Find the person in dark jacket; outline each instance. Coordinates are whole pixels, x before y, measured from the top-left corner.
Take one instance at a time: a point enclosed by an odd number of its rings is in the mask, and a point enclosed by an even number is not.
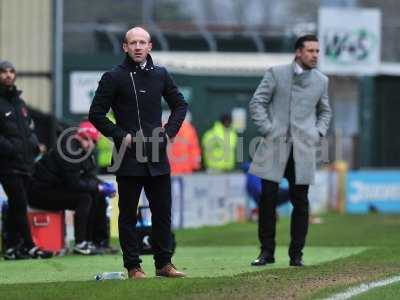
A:
[[[14,66],[9,61],[0,61],[0,181],[8,198],[8,215],[7,222],[8,238],[4,258],[10,260],[28,258],[50,258],[53,253],[40,250],[34,243],[32,239],[27,216],[27,204],[28,200],[27,187],[33,167],[35,157],[39,154],[40,149],[38,140],[34,132],[34,124],[29,114],[26,104],[20,97],[21,93],[15,86],[16,76],[16,71]]]
[[[71,128],[63,132],[58,139],[56,148],[50,150],[36,163],[30,186],[30,194],[29,203],[32,207],[49,210],[62,210],[69,209],[75,211],[74,218],[75,245],[73,249],[74,253],[85,255],[99,254],[99,247],[109,247],[108,242],[109,237],[107,225],[106,211],[107,205],[106,196],[112,197],[116,192],[112,185],[104,182],[96,177],[96,160],[93,152],[94,144],[99,138],[99,131],[88,121],[83,121],[77,129]]]
[[[126,54],[124,62],[104,74],[101,79],[89,112],[89,119],[101,132],[105,136],[113,139],[119,154],[112,156],[117,178],[119,197],[119,232],[120,242],[123,253],[124,267],[128,270],[129,278],[142,278],[146,275],[141,268],[138,248],[136,227],[137,217],[137,208],[140,194],[143,187],[149,201],[152,217],[152,235],[156,273],[158,276],[173,277],[184,277],[184,273],[178,271],[171,262],[172,253],[171,230],[171,187],[170,168],[166,152],[167,140],[172,141],[182,124],[187,110],[187,104],[171,77],[165,68],[154,65],[150,53],[152,45],[149,33],[141,27],[135,27],[127,32],[123,44],[123,49]],[[165,99],[171,111],[168,121],[162,128],[161,113],[161,96]],[[106,116],[110,109],[114,112],[116,124],[112,123]]]

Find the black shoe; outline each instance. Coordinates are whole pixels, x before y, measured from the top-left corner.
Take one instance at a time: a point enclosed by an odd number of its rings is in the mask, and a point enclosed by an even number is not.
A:
[[[304,264],[302,259],[300,258],[293,258],[295,259],[291,259],[289,264],[290,266],[299,267],[304,267]]]
[[[94,255],[99,254],[90,243],[86,241],[82,241],[74,246],[73,249],[73,253],[83,255]]]
[[[252,266],[263,266],[263,265],[275,263],[275,258],[267,253],[263,252],[261,252],[257,259],[256,259],[253,261],[251,263]]]
[[[118,248],[111,246],[104,247],[100,246],[96,246],[99,252],[101,252],[101,254],[110,254],[112,255],[117,254],[121,251]]]
[[[28,259],[31,257],[26,252],[22,252],[19,248],[7,248],[3,256],[5,260],[15,260]]]
[[[102,254],[117,254],[121,251],[117,248],[112,246],[110,246],[108,241],[105,240],[97,243],[95,241],[94,245],[101,253]]]
[[[102,249],[92,242],[88,242],[88,247],[90,248],[92,255],[102,255],[106,253]]]
[[[27,252],[30,257],[30,258],[37,259],[45,259],[52,258],[54,254],[53,253],[53,252],[43,250],[36,246],[28,250],[27,251]]]

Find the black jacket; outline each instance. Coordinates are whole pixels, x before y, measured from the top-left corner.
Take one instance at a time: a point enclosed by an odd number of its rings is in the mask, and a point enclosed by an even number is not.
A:
[[[87,192],[91,193],[98,191],[98,185],[101,181],[96,176],[97,167],[94,153],[85,153],[79,142],[72,137],[76,132],[72,132],[59,139],[56,148],[52,149],[41,158],[35,165],[34,173],[32,177],[31,184],[34,189],[66,189],[77,192]],[[68,144],[70,147],[71,151],[68,150]]]
[[[18,91],[14,85],[11,89],[3,85],[0,85],[0,174],[4,175],[9,174],[23,174],[28,175],[32,172],[35,157],[39,154],[39,143],[37,138],[33,131],[34,129],[34,124],[29,114],[28,109],[25,103],[20,97],[21,91]]]
[[[165,99],[171,111],[171,115],[164,127],[165,131],[159,134],[161,141],[156,148],[151,143],[147,142],[133,145],[128,149],[123,157],[121,165],[115,174],[125,176],[155,176],[169,173],[170,169],[166,151],[166,134],[170,137],[175,137],[185,117],[187,105],[172,78],[164,67],[155,66],[150,55],[148,55],[146,67],[142,69],[128,55],[122,64],[105,73],[101,79],[89,112],[89,119],[104,135],[113,139],[118,150],[124,137],[129,133],[140,137],[140,128],[146,138],[151,137],[154,129],[162,127],[161,116],[162,112],[161,103],[162,96]],[[111,108],[114,113],[116,124],[112,123],[106,116]],[[147,162],[139,161],[137,148],[142,150],[143,156],[147,158]]]

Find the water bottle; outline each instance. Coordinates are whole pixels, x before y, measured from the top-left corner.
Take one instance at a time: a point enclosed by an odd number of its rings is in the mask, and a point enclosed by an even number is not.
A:
[[[100,274],[98,274],[95,276],[95,280],[97,281],[108,280],[122,280],[126,279],[126,276],[124,272],[104,272]]]

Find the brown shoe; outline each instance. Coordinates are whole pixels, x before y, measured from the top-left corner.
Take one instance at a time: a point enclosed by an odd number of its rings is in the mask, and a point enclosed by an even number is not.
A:
[[[164,266],[164,267],[160,269],[156,269],[156,276],[167,277],[172,278],[176,278],[185,277],[186,275],[186,274],[177,270],[175,266],[171,263],[169,263]]]
[[[146,278],[146,275],[141,267],[136,267],[128,271],[128,278],[133,279],[139,279]]]

